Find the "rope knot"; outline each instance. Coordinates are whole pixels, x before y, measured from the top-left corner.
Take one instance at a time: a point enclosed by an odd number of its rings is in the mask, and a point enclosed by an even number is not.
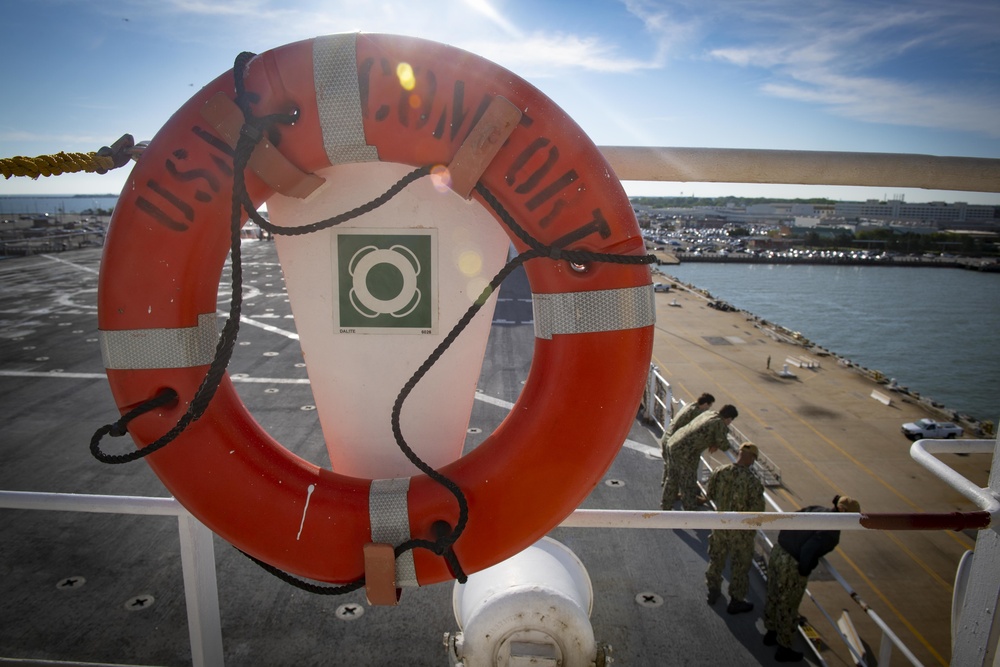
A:
[[[557,246],[553,246],[549,248],[549,252],[548,256],[552,259],[558,261],[562,259],[562,249]]]

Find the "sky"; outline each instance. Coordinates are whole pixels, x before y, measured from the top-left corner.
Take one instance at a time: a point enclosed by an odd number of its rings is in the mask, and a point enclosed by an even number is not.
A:
[[[597,145],[740,148],[907,153],[1000,159],[1000,3],[996,0],[613,0],[240,0],[0,0],[0,16],[8,62],[0,71],[0,158],[94,151],[129,132],[139,141],[151,139],[174,111],[203,86],[231,68],[237,53],[261,51],[319,35],[359,31],[417,36],[463,48],[506,67],[535,85],[569,114]],[[1000,194],[892,188],[833,187],[712,183],[626,182],[629,195],[783,197],[827,197],[840,201],[904,196],[907,202],[950,201],[1000,205]],[[53,177],[0,179],[0,194],[117,194],[126,182],[127,167],[106,175],[76,174]]]

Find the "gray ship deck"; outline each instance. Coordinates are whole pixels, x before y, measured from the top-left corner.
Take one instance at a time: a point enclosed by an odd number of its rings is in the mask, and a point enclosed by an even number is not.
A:
[[[0,657],[19,660],[162,665],[191,664],[175,519],[170,518],[0,509],[4,529],[0,547]],[[166,496],[165,490],[144,462],[108,467],[91,458],[88,448],[91,433],[117,415],[103,371],[96,331],[96,288],[100,249],[0,261],[4,289],[0,298],[0,393],[5,407],[4,436],[0,444],[0,490],[122,495]],[[590,572],[595,594],[592,617],[596,640],[610,644],[617,665],[720,665],[771,664],[774,651],[761,645],[762,580],[752,574],[753,613],[726,615],[724,600],[711,607],[704,603],[707,531],[669,530],[602,530],[557,528],[550,534],[574,550]],[[216,556],[226,665],[448,664],[441,636],[458,628],[452,612],[450,583],[405,592],[398,608],[368,607],[362,591],[339,597],[313,596],[272,578],[230,546],[216,539]],[[328,461],[315,411],[300,409],[313,403],[297,341],[285,334],[294,326],[272,242],[244,244],[246,318],[229,372],[255,380],[235,383],[246,405],[267,430],[292,451],[323,466]],[[512,402],[528,372],[532,334],[530,305],[519,299],[515,285],[504,289],[493,329],[478,389],[489,397]],[[583,507],[619,509],[656,509],[662,466],[652,434],[637,420],[628,443]],[[470,423],[488,433],[505,416],[504,408],[477,400]],[[799,498],[825,503],[802,487],[810,481],[790,471]],[[713,391],[699,375],[688,382],[693,389]],[[679,374],[691,360],[671,355]],[[909,407],[891,415],[896,422],[913,412]],[[655,355],[666,356],[660,332]],[[897,569],[920,570],[916,565],[896,562]],[[142,605],[128,604],[143,595],[153,599]],[[855,474],[838,468],[838,482]],[[829,651],[830,664],[848,664]],[[70,578],[81,578],[78,586],[59,585]],[[761,430],[781,427],[773,420]],[[926,613],[906,607],[907,615]],[[948,569],[934,562],[934,572]]]

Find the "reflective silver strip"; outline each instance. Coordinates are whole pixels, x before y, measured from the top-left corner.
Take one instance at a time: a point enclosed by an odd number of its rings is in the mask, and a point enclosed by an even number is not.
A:
[[[377,149],[366,144],[363,127],[356,55],[356,33],[324,36],[316,38],[313,44],[314,74],[314,84],[323,137],[324,148],[332,165],[360,162],[378,161]]]
[[[210,364],[214,358],[219,336],[217,314],[199,314],[197,326],[188,328],[98,331],[103,361],[106,369],[150,369],[183,368]]]
[[[410,478],[372,479],[369,500],[371,532],[372,542],[397,546],[410,539],[407,497]],[[411,586],[418,586],[412,550],[408,550],[396,558],[396,587]]]
[[[572,293],[532,294],[535,336],[542,339],[551,339],[554,334],[574,334],[624,330],[645,327],[655,323],[655,296],[652,285],[637,287]]]

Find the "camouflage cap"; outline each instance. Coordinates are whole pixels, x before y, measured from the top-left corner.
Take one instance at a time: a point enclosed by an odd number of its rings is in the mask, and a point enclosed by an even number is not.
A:
[[[838,511],[843,512],[856,513],[860,512],[860,503],[856,500],[847,496],[840,496],[836,506]]]

